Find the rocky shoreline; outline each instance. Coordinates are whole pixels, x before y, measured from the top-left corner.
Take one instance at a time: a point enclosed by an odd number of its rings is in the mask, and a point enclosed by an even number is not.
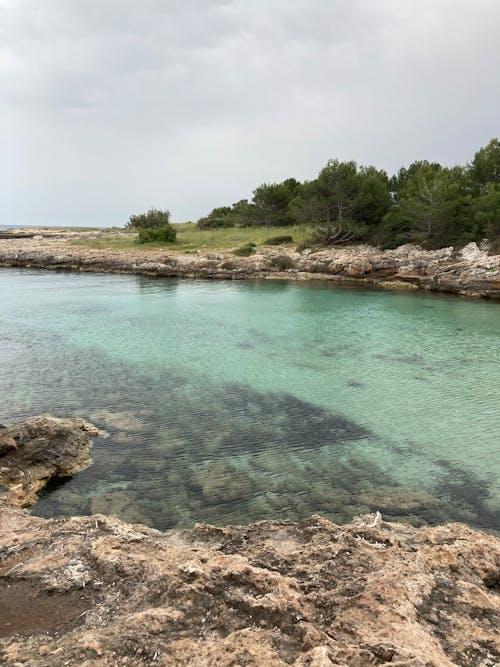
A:
[[[132,249],[94,249],[72,243],[79,239],[90,239],[111,234],[102,232],[49,232],[35,229],[15,234],[16,238],[0,235],[0,267],[19,267],[90,272],[121,273],[163,277],[181,277],[211,279],[256,279],[317,280],[375,286],[386,288],[419,289],[500,300],[500,255],[490,255],[473,243],[460,250],[449,248],[429,251],[409,245],[385,251],[369,246],[355,246],[327,249],[314,252],[307,250],[300,253],[285,247],[273,247],[259,248],[257,252],[249,257],[236,257],[230,253],[202,251],[190,254],[170,250]],[[120,238],[125,232],[115,232],[113,236]]]
[[[161,665],[167,666],[360,667],[383,665],[414,667],[492,667],[500,661],[500,539],[458,524],[420,528],[383,521],[379,512],[354,519],[350,524],[338,526],[317,515],[303,522],[264,521],[246,526],[216,527],[200,523],[190,530],[159,531],[102,515],[47,520],[31,516],[22,506],[35,502],[39,490],[53,475],[69,475],[89,463],[89,438],[97,429],[83,421],[38,417],[0,429],[0,468],[4,493],[0,497],[0,663],[6,667],[75,665],[86,667]]]

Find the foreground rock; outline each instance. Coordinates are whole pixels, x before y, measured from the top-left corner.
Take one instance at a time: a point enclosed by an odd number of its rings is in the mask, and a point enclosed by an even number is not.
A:
[[[500,540],[457,524],[421,529],[383,522],[378,514],[360,518],[340,527],[317,516],[300,524],[279,521],[223,529],[201,524],[190,530],[175,530],[164,533],[102,516],[49,520],[32,517],[20,509],[3,508],[0,531],[0,664],[10,667],[33,664],[38,667],[139,665],[216,666],[311,667],[390,665],[421,667],[464,665],[479,667],[500,664]]]
[[[25,507],[36,502],[39,493],[52,478],[70,476],[89,465],[91,441],[90,437],[99,433],[95,427],[81,419],[60,419],[51,417],[39,416],[6,427],[0,425],[0,501],[12,506]]]
[[[356,246],[326,249],[317,252],[305,251],[298,253],[289,248],[261,247],[257,253],[249,257],[236,257],[228,253],[209,252],[189,254],[167,250],[152,250],[142,247],[135,249],[97,249],[71,244],[78,238],[89,240],[104,236],[104,232],[58,232],[56,236],[36,234],[36,230],[26,230],[32,235],[22,238],[0,238],[0,267],[24,267],[133,274],[170,277],[189,277],[234,279],[253,278],[282,278],[296,280],[320,279],[324,280],[377,285],[383,287],[413,289],[419,288],[479,297],[500,299],[500,255],[490,255],[473,243],[460,250],[451,248],[428,251],[409,245],[385,251],[369,246]],[[114,231],[114,238],[131,237],[130,233]]]

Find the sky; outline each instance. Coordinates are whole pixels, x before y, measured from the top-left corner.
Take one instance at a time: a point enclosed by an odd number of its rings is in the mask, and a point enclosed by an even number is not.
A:
[[[420,158],[448,165],[467,163],[478,149],[500,133],[500,38],[500,1],[491,0],[0,0],[0,224],[122,226],[131,215],[154,207],[170,210],[173,221],[195,221],[215,207],[251,197],[254,187],[264,182],[278,182],[292,176],[302,181],[313,179],[330,158],[375,165],[391,174]]]

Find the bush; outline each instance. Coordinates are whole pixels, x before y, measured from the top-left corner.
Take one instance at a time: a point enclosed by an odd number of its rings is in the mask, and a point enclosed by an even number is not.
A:
[[[177,232],[174,226],[169,224],[155,229],[139,229],[138,240],[140,244],[149,243],[168,243],[175,242]]]
[[[264,241],[264,245],[279,245],[283,244],[292,243],[293,241],[293,237],[289,235],[283,235],[281,236],[277,236],[271,237]]]
[[[126,226],[127,228],[138,229],[156,229],[166,227],[170,222],[170,212],[152,208],[147,213],[131,216]]]
[[[311,239],[307,239],[297,246],[295,251],[299,253],[301,253],[305,250],[315,250],[317,247],[313,240],[310,238]]]
[[[238,256],[249,256],[254,253],[255,253],[255,243],[248,243],[232,251],[232,254]]]
[[[277,255],[279,256],[272,257],[269,261],[270,265],[276,268],[283,270],[287,270],[295,268],[296,265],[293,259],[287,255]]]
[[[235,227],[235,223],[231,219],[227,217],[219,218],[213,218],[207,217],[199,220],[197,224],[198,229],[218,229]]]

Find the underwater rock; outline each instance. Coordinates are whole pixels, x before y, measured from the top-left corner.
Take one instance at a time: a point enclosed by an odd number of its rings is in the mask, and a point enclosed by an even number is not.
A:
[[[98,410],[93,412],[89,415],[89,419],[99,425],[103,424],[108,429],[129,432],[129,433],[140,432],[144,430],[144,424],[138,419],[136,415],[130,412],[120,411]]]
[[[438,507],[440,502],[436,497],[422,489],[400,486],[386,487],[377,488],[367,492],[359,494],[358,498],[361,503],[365,504],[372,510],[379,510],[383,512],[387,512],[393,515],[405,514],[410,514],[416,511],[428,509],[434,509]]]
[[[39,493],[51,479],[67,477],[88,466],[90,462],[91,437],[99,434],[98,428],[81,419],[59,419],[54,417],[38,416],[14,424],[0,430],[0,500],[14,506],[25,507],[37,502]]]
[[[126,493],[120,492],[111,492],[93,496],[90,502],[90,510],[92,514],[102,514],[111,515],[130,523],[134,523],[149,524],[149,518],[142,511],[139,507]]]
[[[102,516],[52,520],[38,519],[19,509],[4,508],[0,525],[0,550],[3,576],[0,580],[0,659],[3,666],[34,665],[38,667],[130,665],[134,667],[149,665],[178,666],[316,667],[386,665],[413,667],[492,666],[500,663],[499,622],[500,540],[458,524],[418,529],[405,525],[385,522],[379,514],[360,517],[341,527],[317,516],[297,524],[287,521],[266,521],[246,526],[216,527],[200,523],[191,530],[172,530],[165,533]],[[43,619],[31,611],[43,608]]]
[[[228,464],[222,463],[214,463],[206,466],[192,475],[189,483],[199,488],[205,500],[210,504],[215,504],[223,502],[232,502],[249,497],[259,489],[259,484],[246,473]]]

